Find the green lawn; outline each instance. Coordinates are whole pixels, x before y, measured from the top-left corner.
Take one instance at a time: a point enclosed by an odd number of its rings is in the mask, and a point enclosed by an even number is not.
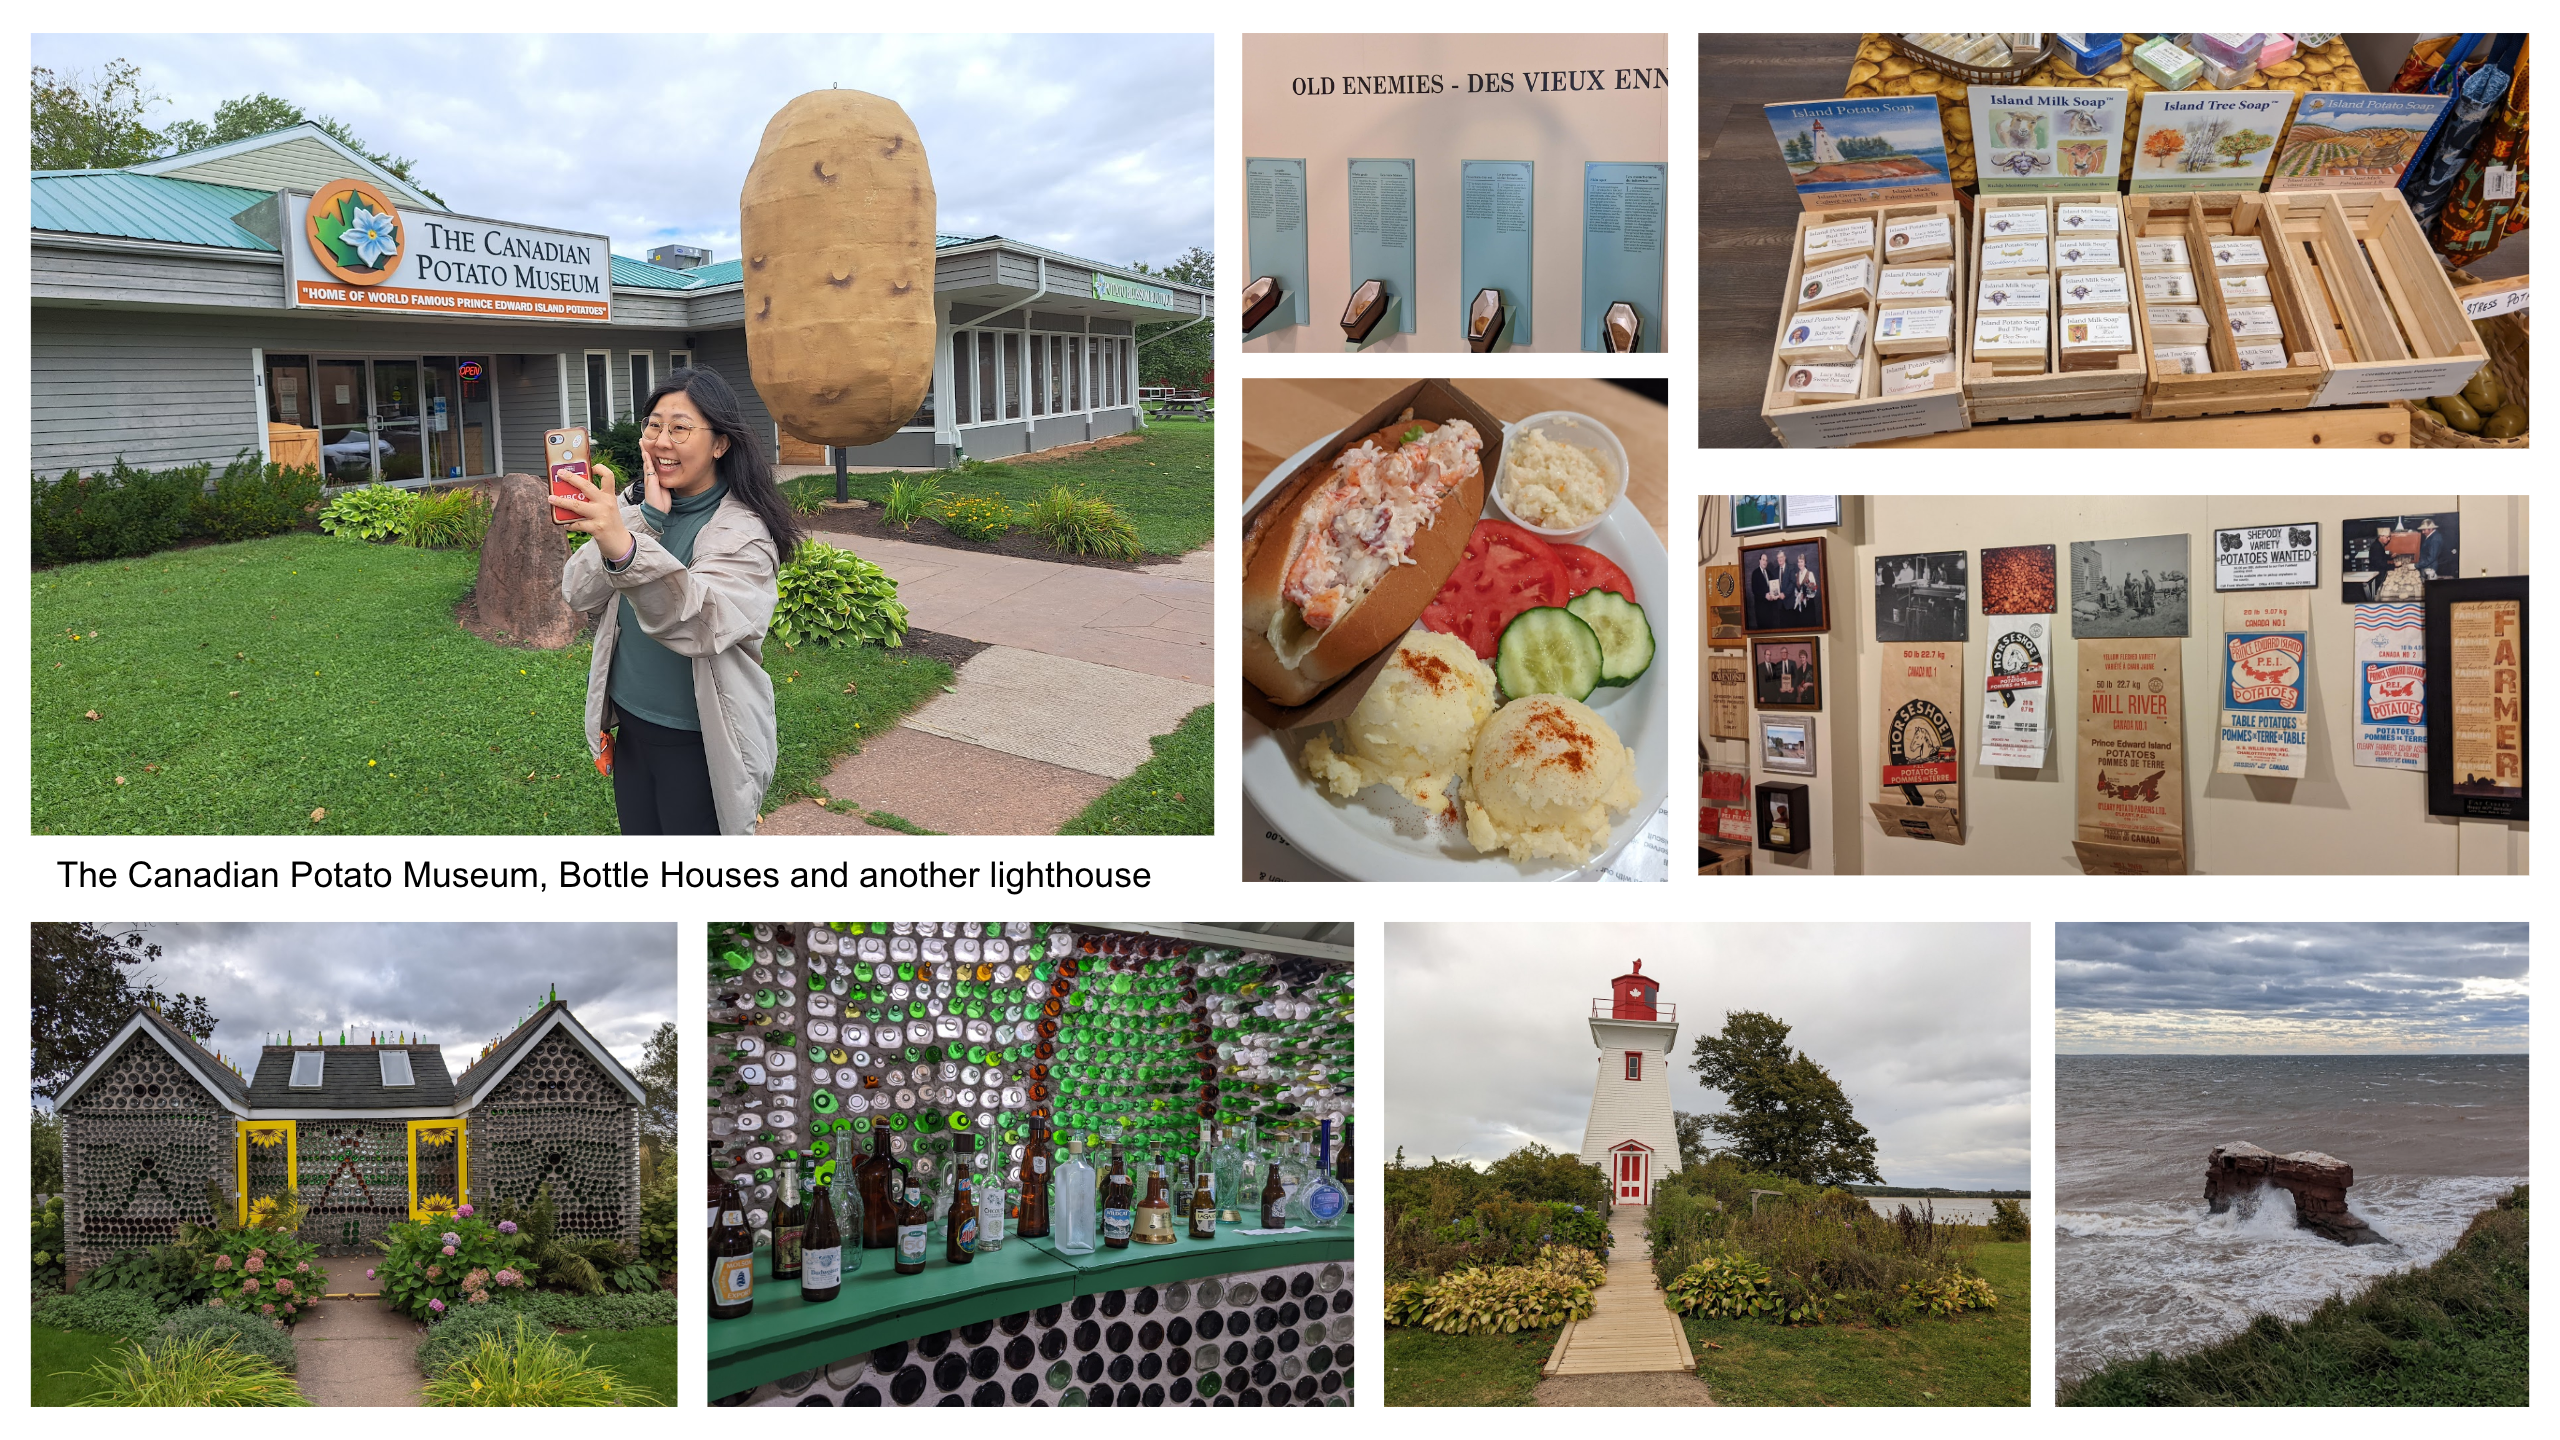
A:
[[[1130,519],[1145,553],[1176,556],[1210,543],[1214,530],[1213,424],[1204,421],[1168,420],[1149,422],[1140,444],[1102,449],[1053,460],[1016,464],[990,464],[939,473],[946,496],[988,495],[1014,505],[1040,498],[1057,484],[1106,497]],[[874,473],[848,476],[849,495],[883,502],[896,475]],[[832,475],[793,483],[804,486],[819,483],[832,498]]]
[[[68,1406],[92,1394],[98,1388],[85,1378],[85,1373],[99,1361],[110,1359],[121,1342],[119,1337],[85,1331],[60,1329],[31,1323],[31,1405],[41,1407]]]
[[[409,550],[300,534],[35,572],[32,576],[31,825],[36,833],[594,834],[616,831],[610,783],[596,773],[581,738],[589,644],[544,653],[494,646],[461,629],[452,610],[476,576],[475,552]],[[765,662],[776,683],[781,755],[768,805],[810,792],[834,759],[890,726],[951,678],[947,665],[896,650],[768,647]]]
[[[1105,792],[1060,830],[1060,834],[1103,836],[1143,834],[1208,835],[1214,832],[1214,706],[1201,706],[1186,716],[1174,733],[1151,738],[1152,757]]]
[[[1700,1370],[1720,1405],[2024,1406],[2030,1402],[2030,1243],[1998,1242],[1979,1245],[1976,1265],[2000,1297],[1997,1309],[1941,1318],[1918,1317],[1891,1329],[1844,1326],[1784,1327],[1749,1321],[1687,1317],[1684,1321]]]
[[[1451,1336],[1416,1327],[1392,1327],[1386,1330],[1386,1404],[1390,1406],[1486,1406],[1531,1404],[1543,1364],[1552,1352],[1562,1327],[1490,1336]]]
[[[631,1383],[650,1391],[661,1405],[674,1406],[677,1402],[677,1327],[667,1325],[624,1331],[569,1331],[559,1337],[574,1351],[591,1348],[588,1362],[616,1370]]]

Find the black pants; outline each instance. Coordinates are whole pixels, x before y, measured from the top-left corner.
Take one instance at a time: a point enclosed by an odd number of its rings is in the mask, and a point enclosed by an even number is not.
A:
[[[612,777],[621,832],[626,835],[714,835],[720,832],[701,732],[664,727],[619,710]]]

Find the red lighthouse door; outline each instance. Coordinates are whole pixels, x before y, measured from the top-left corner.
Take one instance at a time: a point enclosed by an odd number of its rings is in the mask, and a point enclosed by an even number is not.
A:
[[[1649,1155],[1644,1151],[1632,1149],[1618,1152],[1616,1158],[1617,1201],[1623,1204],[1644,1205],[1648,1202]]]

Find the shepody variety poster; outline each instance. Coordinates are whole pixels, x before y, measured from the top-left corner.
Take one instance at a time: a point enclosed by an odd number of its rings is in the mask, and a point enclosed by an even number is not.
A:
[[[1981,194],[2064,191],[2112,192],[2117,188],[2128,92],[2122,89],[1974,85],[1969,87],[1968,102]]]

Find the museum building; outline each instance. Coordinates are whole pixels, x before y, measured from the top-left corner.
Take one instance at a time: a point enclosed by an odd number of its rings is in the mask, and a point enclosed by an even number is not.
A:
[[[34,471],[225,462],[244,449],[281,461],[322,464],[329,484],[427,484],[543,470],[542,430],[562,424],[608,427],[672,369],[699,363],[727,377],[782,461],[822,462],[827,453],[781,434],[756,392],[746,344],[741,263],[684,246],[660,247],[647,262],[611,253],[609,237],[459,215],[309,124],[118,170],[34,171],[31,200],[31,463]],[[853,465],[942,467],[960,458],[1036,451],[1138,429],[1137,326],[1208,319],[1208,292],[997,236],[938,235],[935,303],[939,327],[933,384],[917,414],[894,438],[844,454]]]

